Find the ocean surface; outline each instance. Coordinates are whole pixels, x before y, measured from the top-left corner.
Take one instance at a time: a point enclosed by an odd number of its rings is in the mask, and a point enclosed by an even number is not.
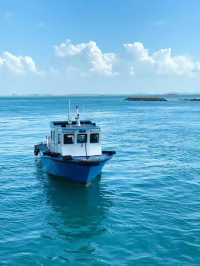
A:
[[[107,149],[114,149],[117,153],[105,167],[102,174],[101,180],[88,187],[65,182],[62,178],[48,176],[43,170],[40,161],[33,157],[33,146],[45,138],[49,131],[49,121],[67,118],[67,102],[65,97],[46,97],[41,98],[0,98],[0,266],[43,265],[90,265],[94,266],[113,265],[121,266],[126,265],[174,265],[179,266],[200,265],[200,102],[190,102],[177,99],[166,102],[132,102],[124,101],[124,97],[71,97],[72,110],[75,105],[79,103],[82,119],[91,119],[95,121],[101,126],[103,134],[103,146]]]

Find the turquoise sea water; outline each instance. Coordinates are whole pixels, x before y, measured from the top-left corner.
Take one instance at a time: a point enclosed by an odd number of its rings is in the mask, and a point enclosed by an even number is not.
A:
[[[200,265],[200,147],[199,143],[200,127],[200,104],[196,102],[186,102],[179,100],[164,102],[125,102],[122,97],[75,97],[71,99],[72,105],[79,104],[82,118],[95,120],[102,127],[103,137],[103,144],[106,149],[114,149],[117,153],[110,163],[105,166],[101,180],[90,187],[85,187],[68,183],[58,178],[48,176],[42,169],[39,161],[33,157],[33,145],[44,139],[49,130],[49,121],[65,118],[67,107],[65,98],[56,98],[0,98],[0,265],[49,265],[121,265]]]

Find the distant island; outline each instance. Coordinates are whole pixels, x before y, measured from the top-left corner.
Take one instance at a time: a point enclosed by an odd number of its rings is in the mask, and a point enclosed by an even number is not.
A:
[[[190,99],[183,99],[186,101],[200,101],[200,98],[192,98]]]
[[[128,97],[124,100],[131,101],[167,101],[167,99],[163,97],[155,96],[130,96]]]

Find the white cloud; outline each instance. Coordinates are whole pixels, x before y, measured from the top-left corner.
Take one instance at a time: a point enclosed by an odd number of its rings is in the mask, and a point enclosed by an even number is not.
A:
[[[81,54],[82,51],[87,47],[87,43],[75,44],[77,45],[72,44],[71,41],[72,40],[66,40],[66,42],[59,44],[61,45],[55,46],[55,51],[57,56],[62,57],[73,56]]]
[[[16,74],[24,74],[28,72],[37,73],[39,73],[37,69],[36,65],[33,59],[29,56],[17,56],[9,52],[3,52],[1,56],[0,57],[0,67],[2,67]]]
[[[134,69],[143,67],[147,67],[152,71],[157,74],[162,75],[177,75],[179,76],[186,75],[190,76],[197,72],[200,72],[200,62],[193,61],[190,57],[182,55],[175,56],[173,55],[172,54],[171,48],[163,49],[161,49],[151,54],[149,52],[144,46],[143,43],[139,42],[136,42],[132,43],[124,44],[124,46],[129,53],[131,53],[134,66]]]
[[[124,46],[132,55],[134,59],[142,62],[146,62],[152,64],[154,63],[153,58],[149,55],[149,51],[146,49],[145,49],[143,44],[139,42],[136,42],[132,43],[124,44]]]
[[[55,51],[57,56],[60,57],[68,57],[81,56],[86,59],[90,66],[90,71],[93,72],[109,76],[115,74],[117,74],[113,72],[113,66],[115,63],[117,58],[115,53],[103,53],[101,50],[94,41],[90,41],[86,43],[74,44],[69,40],[65,41],[67,42],[62,43],[59,45],[55,46]]]
[[[148,49],[144,47],[143,43],[139,42],[129,43],[124,44],[125,49],[131,54],[131,60],[127,60],[124,55],[118,56],[114,53],[104,53],[97,45],[94,41],[84,42],[76,44],[72,43],[70,39],[54,47],[57,57],[65,58],[66,67],[75,67],[80,73],[84,73],[84,76],[92,72],[107,76],[112,76],[119,73],[122,75],[128,72],[131,76],[144,75],[148,74],[148,76],[153,75],[172,76],[193,76],[195,73],[200,72],[200,62],[193,61],[190,57],[183,55],[173,55],[171,49],[172,48],[162,49],[150,53]],[[115,72],[116,67],[118,67],[118,73]],[[127,72],[127,66],[129,70]]]

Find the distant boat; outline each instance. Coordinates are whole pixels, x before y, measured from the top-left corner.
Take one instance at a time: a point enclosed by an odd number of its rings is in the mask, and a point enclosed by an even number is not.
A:
[[[46,142],[38,144],[34,146],[34,152],[35,156],[40,155],[42,164],[48,173],[57,176],[63,177],[69,180],[84,184],[89,184],[100,175],[103,167],[108,160],[110,160],[115,153],[115,151],[102,151],[100,128],[93,122],[85,120],[81,120],[77,106],[75,120],[71,121],[68,114],[68,121],[55,121],[51,122],[51,133]]]

